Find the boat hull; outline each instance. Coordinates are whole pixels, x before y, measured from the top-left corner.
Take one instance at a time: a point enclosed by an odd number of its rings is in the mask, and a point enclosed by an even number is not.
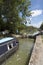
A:
[[[17,50],[18,50],[19,44],[18,42],[16,45],[17,46],[15,46],[9,50],[4,53],[5,54],[0,55],[0,64],[8,58]]]

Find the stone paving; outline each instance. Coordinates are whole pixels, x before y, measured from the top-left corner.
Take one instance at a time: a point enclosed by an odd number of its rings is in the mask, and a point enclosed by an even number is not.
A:
[[[27,65],[43,65],[43,45],[41,36],[39,36],[41,35],[37,36],[35,44],[33,50],[30,60],[29,64]]]

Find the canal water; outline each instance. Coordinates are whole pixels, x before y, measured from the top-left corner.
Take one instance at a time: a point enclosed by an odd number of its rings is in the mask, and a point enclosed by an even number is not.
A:
[[[32,39],[27,38],[25,39],[19,39],[19,49],[11,56],[9,57],[11,58],[6,59],[8,58],[6,58],[4,63],[1,65],[27,65],[28,60],[30,56],[30,52],[33,46],[34,42],[34,40]]]

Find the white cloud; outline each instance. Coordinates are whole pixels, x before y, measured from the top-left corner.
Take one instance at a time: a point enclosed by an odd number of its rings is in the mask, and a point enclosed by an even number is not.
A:
[[[43,10],[33,10],[31,11],[32,15],[31,13],[32,17],[34,17],[42,14]]]
[[[32,26],[39,28],[41,26],[42,22],[41,20],[40,22],[32,24]]]
[[[41,26],[42,22],[41,20],[40,22],[28,24],[30,23],[28,21],[26,25],[29,26],[33,26],[39,28]]]

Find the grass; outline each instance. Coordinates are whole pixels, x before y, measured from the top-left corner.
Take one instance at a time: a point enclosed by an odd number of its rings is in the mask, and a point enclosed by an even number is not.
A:
[[[5,61],[2,65],[28,65],[26,63],[29,57],[30,51],[33,45],[33,40],[27,39],[19,39],[19,47],[18,51],[13,54],[10,58]]]

